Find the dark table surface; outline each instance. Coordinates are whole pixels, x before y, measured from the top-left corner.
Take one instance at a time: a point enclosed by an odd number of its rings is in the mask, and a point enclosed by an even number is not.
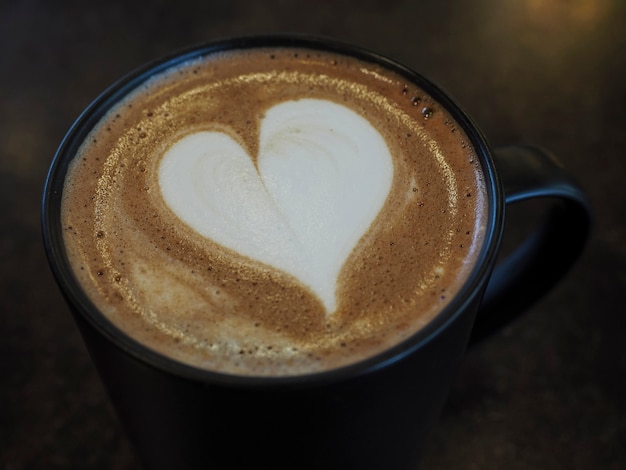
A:
[[[423,468],[452,469],[626,469],[626,169],[626,3],[620,0],[414,1],[379,0],[243,1],[91,1],[3,0],[0,4],[0,280],[0,469],[134,469],[139,468],[49,271],[40,239],[39,204],[46,171],[57,145],[77,115],[107,85],[136,66],[187,45],[226,36],[272,32],[303,32],[321,34],[362,45],[404,62],[445,87],[480,124],[493,146],[511,143],[534,143],[551,149],[587,190],[596,212],[596,229],[584,255],[563,282],[519,320],[465,356],[442,417],[428,444]]]

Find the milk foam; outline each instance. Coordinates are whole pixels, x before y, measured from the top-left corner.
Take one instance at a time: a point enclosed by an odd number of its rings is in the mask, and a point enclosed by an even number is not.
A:
[[[291,274],[315,293],[323,304],[328,314],[332,314],[337,306],[335,291],[340,271],[345,261],[380,211],[389,193],[393,178],[393,164],[391,154],[383,137],[365,118],[346,107],[327,100],[315,99],[302,99],[279,104],[266,111],[260,127],[259,153],[256,157],[248,155],[235,136],[224,132],[206,131],[189,134],[171,146],[163,156],[159,168],[159,186],[165,202],[180,219],[200,234],[238,253]]]

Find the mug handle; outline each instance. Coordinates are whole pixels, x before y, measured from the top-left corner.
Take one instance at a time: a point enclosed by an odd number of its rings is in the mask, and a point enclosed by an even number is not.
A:
[[[495,164],[503,184],[506,206],[539,198],[546,198],[550,203],[542,223],[504,259],[497,264],[488,283],[470,338],[470,344],[475,344],[508,323],[545,294],[563,277],[582,252],[591,230],[592,211],[587,197],[578,185],[563,169],[551,154],[539,148],[528,146],[509,146],[496,149],[494,153]]]

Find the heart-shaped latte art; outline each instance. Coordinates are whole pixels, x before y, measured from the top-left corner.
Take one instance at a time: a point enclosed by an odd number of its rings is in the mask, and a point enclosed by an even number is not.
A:
[[[329,314],[336,310],[336,286],[340,270],[347,258],[380,211],[389,193],[393,176],[393,164],[388,146],[378,131],[363,117],[346,107],[326,100],[303,99],[281,103],[268,110],[261,124],[257,166],[235,139],[223,132],[198,132],[182,138],[165,153],[160,163],[159,184],[165,202],[178,217],[200,234],[240,254],[274,267],[296,277],[319,297]]]

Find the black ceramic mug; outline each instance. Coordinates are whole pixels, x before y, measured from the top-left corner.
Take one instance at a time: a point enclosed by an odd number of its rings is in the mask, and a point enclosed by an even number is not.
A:
[[[562,277],[582,251],[590,229],[590,209],[584,193],[547,152],[532,147],[513,146],[492,151],[478,128],[450,97],[429,81],[403,66],[369,51],[323,39],[273,36],[227,40],[193,48],[141,68],[107,89],[76,121],[56,153],[47,179],[43,201],[43,236],[51,268],[70,307],[112,401],[142,463],[150,469],[237,468],[308,469],[416,469],[424,439],[443,406],[457,366],[469,343],[481,339],[504,324],[541,296]],[[60,216],[61,196],[68,165],[88,133],[112,105],[152,76],[182,62],[226,49],[294,46],[351,56],[389,68],[425,90],[449,112],[467,134],[480,160],[486,184],[488,214],[484,245],[471,275],[458,294],[434,320],[405,341],[365,361],[325,372],[289,377],[244,377],[196,369],[153,352],[119,331],[93,305],[74,278],[64,246]],[[496,265],[508,204],[543,197],[551,203],[545,220],[512,254]]]

